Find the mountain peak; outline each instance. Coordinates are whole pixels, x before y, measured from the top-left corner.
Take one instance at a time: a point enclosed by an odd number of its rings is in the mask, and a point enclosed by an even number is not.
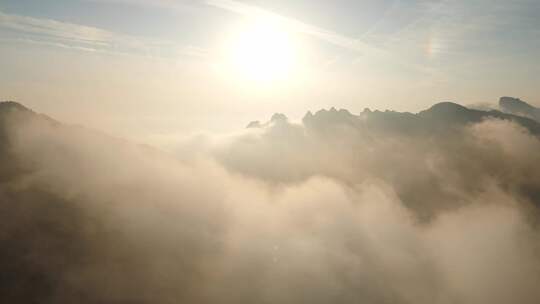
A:
[[[508,97],[501,97],[499,101],[499,105],[502,111],[510,114],[519,115],[531,118],[540,121],[540,108],[537,108],[523,101],[518,98]]]
[[[511,104],[518,104],[530,106],[529,104],[523,101],[519,98],[510,97],[506,96],[504,96],[499,99],[499,103],[500,105]]]
[[[453,102],[441,102],[434,105],[428,109],[424,111],[418,113],[419,116],[438,121],[440,123],[451,123],[453,124],[457,123],[476,122],[480,121],[488,112],[474,110],[458,104]]]
[[[288,120],[287,116],[281,113],[274,113],[271,118],[271,122],[284,122]]]
[[[468,111],[469,109],[463,106],[453,102],[440,102],[436,104],[435,104],[427,110],[424,112],[440,113],[444,114],[451,113],[459,113]]]
[[[17,102],[13,101],[0,101],[0,112],[17,110],[20,111],[30,111],[30,110],[21,104]]]
[[[257,120],[258,121],[253,121],[248,124],[246,128],[261,128],[262,126],[262,124]]]
[[[331,107],[329,110],[323,109],[318,111],[314,114],[310,111],[308,111],[302,120],[305,125],[311,126],[326,127],[330,125],[341,124],[349,124],[354,123],[359,117],[352,114],[346,109],[336,109],[335,107]]]

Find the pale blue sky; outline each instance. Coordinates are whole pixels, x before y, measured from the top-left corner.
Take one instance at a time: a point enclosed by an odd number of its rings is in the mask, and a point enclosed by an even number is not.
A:
[[[252,119],[262,119],[276,110],[298,118],[306,111],[330,106],[345,107],[356,113],[365,107],[417,111],[441,100],[451,100],[464,103],[493,102],[501,95],[517,96],[536,104],[540,103],[540,93],[537,87],[540,82],[540,0],[503,1],[499,0],[451,1],[373,0],[302,0],[248,1],[213,0],[0,0],[0,98],[18,100],[38,110],[63,119],[103,128],[113,128],[121,134],[129,132],[169,134],[205,130],[234,129]],[[223,77],[215,68],[216,54],[226,30],[239,21],[257,12],[272,13],[291,22],[306,50],[306,79],[292,85],[256,92],[247,90]]]

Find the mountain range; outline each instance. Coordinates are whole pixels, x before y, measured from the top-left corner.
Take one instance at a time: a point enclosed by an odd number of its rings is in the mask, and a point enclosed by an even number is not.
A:
[[[440,102],[427,109],[415,114],[407,112],[383,111],[366,109],[358,115],[351,114],[348,110],[342,109],[338,110],[333,107],[328,110],[324,109],[318,111],[314,114],[310,111],[306,113],[302,120],[303,125],[309,128],[322,129],[337,125],[347,125],[359,128],[366,128],[379,131],[386,131],[415,134],[423,134],[438,131],[449,131],[455,126],[460,126],[471,123],[476,123],[489,118],[512,121],[522,126],[534,134],[540,134],[540,109],[536,108],[521,100],[503,96],[500,100],[500,110],[492,110],[486,111],[468,108],[453,102]],[[268,122],[264,123],[254,121],[248,124],[247,128],[259,128],[274,123],[285,122],[288,118],[283,114],[276,112]]]

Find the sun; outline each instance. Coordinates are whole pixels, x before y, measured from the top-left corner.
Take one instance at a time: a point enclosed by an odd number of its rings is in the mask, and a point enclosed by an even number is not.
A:
[[[243,25],[236,29],[231,36],[228,42],[227,51],[227,56],[231,71],[244,80],[248,80],[260,82],[271,82],[288,79],[294,71],[298,59],[297,48],[292,33],[283,26],[276,22],[269,20],[254,20]]]

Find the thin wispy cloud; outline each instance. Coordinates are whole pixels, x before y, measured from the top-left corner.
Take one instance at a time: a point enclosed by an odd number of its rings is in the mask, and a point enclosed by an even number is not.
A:
[[[442,0],[423,5],[418,17],[386,37],[379,34],[379,37],[387,39],[388,44],[397,43],[401,44],[414,41],[413,37],[420,38],[425,36],[437,35],[440,40],[444,40],[456,47],[487,40],[481,36],[505,33],[511,28],[519,27],[521,35],[534,35],[540,33],[537,27],[532,24],[536,21],[527,16],[531,9],[535,6],[540,9],[540,2],[527,0],[510,1],[492,1],[484,0],[472,2]],[[505,44],[504,39],[492,39],[493,43]]]
[[[226,10],[243,16],[257,18],[266,18],[274,20],[285,25],[290,29],[297,32],[309,35],[325,42],[350,50],[362,52],[374,51],[376,48],[356,38],[348,36],[310,24],[305,23],[297,19],[285,17],[270,11],[254,6],[231,0],[204,0],[207,5]]]
[[[333,45],[352,52],[354,57],[353,62],[375,59],[379,61],[389,63],[426,75],[433,75],[434,71],[422,64],[409,60],[405,60],[401,53],[401,46],[393,44],[373,43],[378,39],[371,39],[378,35],[375,29],[380,24],[375,24],[373,29],[369,32],[370,40],[359,37],[353,37],[323,28],[316,25],[305,23],[297,19],[283,16],[256,6],[246,4],[232,0],[204,0],[207,5],[229,11],[248,18],[268,18],[284,25],[291,30],[303,34],[313,37],[319,41]],[[391,8],[387,15],[380,20],[382,24],[391,17],[392,13],[398,13],[396,8]]]
[[[70,41],[79,43],[83,43],[104,46],[111,45],[114,41],[119,39],[118,34],[105,30],[87,26],[48,19],[36,18],[25,16],[16,15],[0,12],[0,26],[4,28],[29,34],[38,35],[45,38],[51,38]]]
[[[162,40],[150,39],[146,37],[138,37],[94,27],[66,22],[50,19],[38,18],[4,13],[0,11],[0,29],[6,30],[17,34],[18,38],[0,37],[4,40],[10,40],[14,42],[19,42],[52,46],[69,49],[85,51],[114,53],[117,54],[138,54],[152,57],[175,56],[183,55],[187,56],[202,57],[206,56],[206,51],[202,48],[189,45],[181,45],[175,42]]]
[[[26,38],[6,38],[0,37],[0,42],[10,43],[14,42],[18,43],[22,43],[31,45],[35,45],[48,46],[67,49],[83,51],[88,52],[104,52],[103,50],[90,47],[71,45],[59,42],[50,42],[41,40],[37,40]]]
[[[272,20],[278,22],[293,31],[311,36],[321,41],[349,50],[360,52],[375,51],[376,47],[365,42],[358,38],[352,37],[311,24],[306,23],[298,19],[287,17],[259,7],[232,0],[203,0],[202,2],[204,5],[224,10],[249,18],[263,18]],[[164,7],[170,9],[186,11],[197,5],[189,5],[183,1],[158,1],[136,0],[94,0],[92,1],[117,2],[158,7]]]

